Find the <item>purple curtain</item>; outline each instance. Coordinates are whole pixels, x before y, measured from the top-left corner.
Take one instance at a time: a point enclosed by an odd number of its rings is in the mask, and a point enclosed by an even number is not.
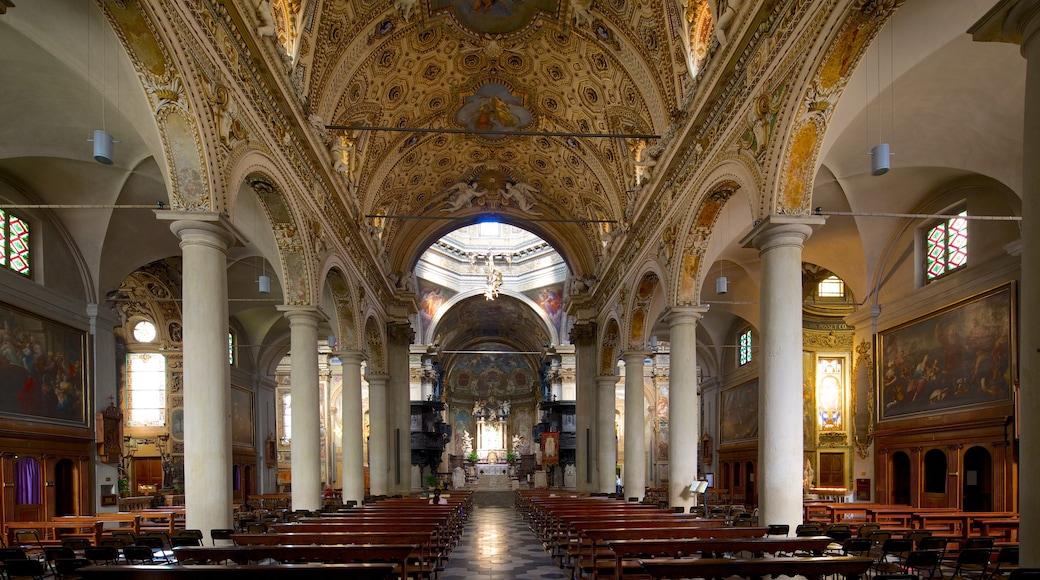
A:
[[[15,466],[16,478],[16,484],[15,505],[32,505],[42,503],[41,496],[41,485],[40,466],[36,459],[29,457],[24,457],[19,459]]]

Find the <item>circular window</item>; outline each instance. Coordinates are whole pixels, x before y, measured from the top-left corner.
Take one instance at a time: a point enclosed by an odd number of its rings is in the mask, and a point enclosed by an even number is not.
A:
[[[133,332],[134,338],[139,342],[150,342],[154,340],[156,336],[156,328],[151,322],[145,321],[140,321],[134,325]]]

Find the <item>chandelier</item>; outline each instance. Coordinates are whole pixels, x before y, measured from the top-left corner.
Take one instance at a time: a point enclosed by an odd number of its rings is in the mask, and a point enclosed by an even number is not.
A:
[[[486,274],[486,284],[484,294],[486,300],[490,301],[498,297],[499,293],[499,289],[503,281],[503,276],[501,271],[494,265],[494,257],[489,250],[487,256],[486,263],[487,267]]]

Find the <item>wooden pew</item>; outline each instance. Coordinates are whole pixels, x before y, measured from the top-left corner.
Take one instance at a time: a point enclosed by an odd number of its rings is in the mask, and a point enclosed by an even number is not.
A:
[[[62,532],[74,534],[81,537],[86,537],[95,545],[99,544],[103,531],[103,520],[93,519],[83,522],[43,521],[12,521],[4,523],[4,532],[8,545],[15,546],[20,545],[15,536],[19,530],[34,530],[38,535],[42,545],[60,545]]]
[[[123,512],[109,512],[93,515],[61,516],[52,519],[57,522],[67,522],[79,525],[87,525],[99,520],[103,522],[104,531],[109,532],[117,530],[121,531],[126,530],[131,531],[136,534],[140,532],[140,516],[136,514]]]
[[[665,556],[673,558],[688,557],[693,554],[699,554],[703,557],[722,557],[726,554],[740,554],[746,552],[759,559],[765,554],[808,552],[816,556],[821,556],[828,546],[834,542],[832,538],[825,536],[806,537],[721,538],[698,538],[611,540],[605,543],[614,555],[613,570],[615,579],[623,577],[625,565],[630,563],[636,569],[640,569],[637,559],[649,555],[656,557]],[[601,567],[596,566],[597,573]]]
[[[844,576],[848,580],[856,580],[865,574],[873,564],[873,559],[866,557],[840,556],[831,557],[787,557],[736,559],[714,558],[660,558],[639,560],[640,565],[653,579],[690,578],[705,578],[737,576],[756,579],[769,575],[775,578],[780,575],[793,576],[799,575],[811,580],[821,580],[826,576],[837,574]]]
[[[418,572],[423,575],[432,574],[440,556],[433,553],[430,533],[408,531],[399,529],[395,532],[309,532],[287,533],[245,534],[232,534],[231,538],[234,543],[241,546],[252,545],[266,546],[295,545],[396,544],[407,544],[419,547],[411,552],[409,572]]]
[[[343,563],[391,563],[397,565],[402,580],[407,580],[407,565],[409,556],[418,547],[413,544],[352,544],[350,545],[296,545],[274,546],[259,545],[241,546],[194,546],[173,548],[173,554],[180,564],[213,564],[231,562],[241,565],[255,564],[265,560],[273,560],[280,563],[320,562],[328,564]]]
[[[240,578],[246,580],[284,580],[288,577],[310,580],[342,580],[346,578],[353,580],[384,580],[391,577],[397,565],[389,563],[352,563],[350,564],[326,564],[322,565],[302,564],[247,565],[237,566],[215,565],[195,565],[191,566],[169,565],[113,565],[103,566],[93,565],[78,569],[76,573],[86,580],[107,580],[111,579],[124,580],[160,580],[186,578],[190,576],[192,580],[223,580]]]

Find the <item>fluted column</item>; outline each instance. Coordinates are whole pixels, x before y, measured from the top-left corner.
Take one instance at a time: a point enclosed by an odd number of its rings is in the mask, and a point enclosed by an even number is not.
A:
[[[580,493],[588,493],[596,489],[598,480],[598,460],[593,439],[595,431],[596,405],[596,386],[595,377],[597,362],[595,343],[595,322],[585,322],[571,326],[570,341],[576,348],[576,403],[577,455],[576,459],[577,485],[576,491]],[[613,464],[609,468],[613,474]]]
[[[615,423],[616,403],[616,388],[619,376],[613,375],[596,376],[596,441],[599,471],[596,491],[602,493],[614,493],[616,489],[617,445],[617,435]]]
[[[229,247],[235,239],[231,227],[216,213],[165,212],[158,218],[172,220],[171,229],[180,239],[183,263],[182,279],[184,452],[185,503],[188,527],[202,530],[205,535],[212,529],[232,527],[232,509],[230,369],[227,354],[228,311],[226,261]]]
[[[389,494],[388,480],[389,472],[387,429],[387,424],[385,420],[379,421],[370,420],[374,417],[387,417],[387,386],[390,376],[386,374],[367,374],[369,386],[370,425],[369,442],[369,456],[370,492],[373,496]]]
[[[292,399],[291,414],[291,459],[292,481],[291,488],[293,509],[319,510],[322,506],[320,439],[320,410],[319,393],[317,327],[322,315],[316,307],[302,306],[279,306],[278,309],[290,322],[291,395]]]
[[[1040,567],[1040,496],[1032,492],[1040,483],[1040,422],[1031,419],[1040,415],[1040,324],[1040,304],[1035,298],[1040,295],[1040,165],[1036,161],[1040,156],[1040,0],[1003,0],[970,30],[975,40],[1019,43],[1023,55],[1027,60],[1025,95],[1023,158],[1022,225],[1020,229],[1022,239],[1020,304],[1019,377],[1020,383],[1018,400],[1019,456],[1019,495],[1021,567]]]
[[[364,359],[364,353],[357,351],[341,351],[334,354],[341,361],[342,373],[341,413],[342,423],[341,443],[342,451],[341,468],[342,492],[342,501],[355,500],[359,506],[363,503],[365,492],[363,454],[363,425],[361,375],[361,364]]]
[[[670,336],[669,399],[669,503],[671,507],[682,506],[687,513],[688,507],[696,505],[698,499],[691,486],[698,478],[699,424],[700,410],[697,379],[696,336],[697,323],[707,310],[706,307],[681,307],[672,309],[667,318]]]
[[[636,497],[641,500],[645,495],[647,466],[646,461],[645,412],[647,405],[645,398],[643,372],[645,359],[649,353],[645,351],[629,351],[622,355],[625,365],[625,414],[624,419],[625,431],[623,484],[626,498]]]
[[[823,217],[770,216],[755,227],[745,240],[758,250],[761,261],[760,326],[759,461],[757,482],[760,510],[758,520],[764,524],[788,524],[793,528],[802,521],[803,458],[802,311],[801,255],[804,242],[812,232],[812,227],[824,223]]]
[[[411,461],[410,430],[411,426],[409,348],[414,336],[414,332],[408,323],[387,323],[387,362],[390,379],[388,390],[388,405],[391,430],[388,435],[390,463],[389,488],[395,493],[408,494],[411,490]]]

